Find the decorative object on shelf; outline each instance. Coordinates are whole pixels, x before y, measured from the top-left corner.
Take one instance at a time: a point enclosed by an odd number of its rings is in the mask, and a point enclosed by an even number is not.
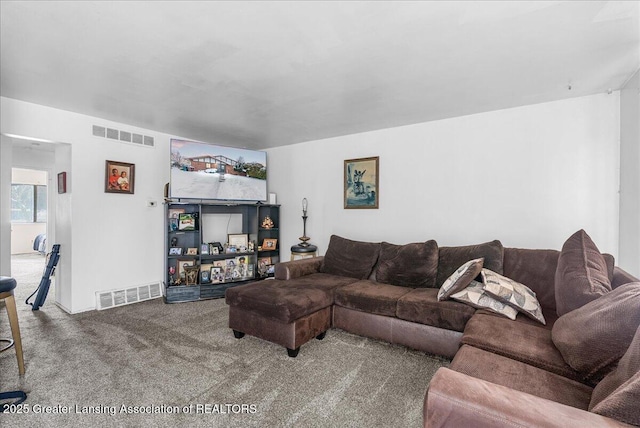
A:
[[[198,255],[198,249],[195,247],[188,247],[187,250],[186,255]]]
[[[183,208],[170,208],[172,209],[168,209],[168,217],[173,219],[177,219],[179,218],[179,214],[185,213],[185,209]]]
[[[224,252],[224,248],[220,242],[214,242],[210,245],[213,245],[211,246],[217,250],[217,251],[214,250],[215,252],[212,251],[212,254],[221,254]]]
[[[254,252],[255,250],[255,241],[251,240],[248,244],[248,251],[250,252]]]
[[[134,194],[135,164],[108,160],[106,160],[105,169],[105,193],[113,193]]]
[[[198,278],[199,266],[195,265],[186,265],[188,266],[184,266],[185,274],[185,282],[187,286],[192,285],[196,285],[197,283]]]
[[[204,244],[201,244],[201,252],[200,250],[201,255],[209,255],[210,251],[210,245],[206,243],[202,243]]]
[[[66,193],[66,189],[67,189],[66,185],[66,181],[67,173],[65,172],[61,172],[57,174],[58,184],[58,194],[62,194]]]
[[[261,227],[264,229],[269,229],[274,228],[274,223],[272,219],[268,216],[266,216],[263,220],[261,224]]]
[[[181,279],[185,277],[185,267],[188,266],[192,266],[194,262],[193,260],[178,260],[177,263],[177,270],[178,278]]]
[[[279,240],[272,238],[266,238],[263,240],[262,249],[264,251],[268,251],[275,250],[277,247],[277,241]]]
[[[182,247],[170,247],[169,250],[169,255],[182,255],[183,249]]]
[[[351,159],[344,161],[344,209],[378,209],[379,205],[379,157],[371,157],[367,158]]]
[[[269,193],[269,204],[274,205],[276,205],[277,196],[276,193]]]
[[[180,213],[178,220],[178,231],[196,231],[196,213]]]
[[[178,238],[176,237],[172,237],[170,242],[171,246],[172,247],[176,247],[178,242]]]
[[[170,266],[169,269],[169,285],[174,285],[175,283],[175,278],[174,276],[176,272],[176,270],[175,266]]]
[[[200,271],[200,283],[203,284],[207,284],[211,282],[210,275],[210,270],[206,270],[204,269]]]

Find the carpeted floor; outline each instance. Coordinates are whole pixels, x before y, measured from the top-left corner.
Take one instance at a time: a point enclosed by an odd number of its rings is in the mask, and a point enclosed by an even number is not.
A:
[[[57,426],[146,426],[269,427],[292,426],[321,427],[418,427],[422,425],[423,398],[430,379],[438,368],[449,364],[449,360],[332,329],[323,341],[315,340],[303,346],[297,359],[288,358],[284,348],[249,336],[237,341],[227,326],[228,311],[223,299],[167,305],[160,299],[103,311],[69,315],[53,303],[54,287],[41,311],[31,311],[24,301],[39,283],[44,263],[42,255],[16,256],[12,262],[13,275],[18,282],[17,299],[26,366],[26,377],[19,379],[14,350],[0,353],[0,390],[5,391],[21,387],[30,393],[21,414],[0,414],[0,425],[10,427]],[[0,303],[0,337],[11,337],[4,304]]]

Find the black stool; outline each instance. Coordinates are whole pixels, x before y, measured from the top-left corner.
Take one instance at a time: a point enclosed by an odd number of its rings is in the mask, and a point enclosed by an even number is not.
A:
[[[16,304],[14,294],[14,290],[17,284],[14,278],[8,277],[0,276],[0,300],[4,300],[5,302],[12,334],[13,340],[7,339],[0,339],[0,341],[8,343],[4,348],[0,349],[0,352],[6,351],[12,347],[15,346],[19,375],[25,375],[25,370],[22,346],[21,337],[18,320]]]
[[[294,260],[303,258],[316,257],[317,255],[317,246],[309,244],[307,245],[293,245],[291,248],[291,260]]]

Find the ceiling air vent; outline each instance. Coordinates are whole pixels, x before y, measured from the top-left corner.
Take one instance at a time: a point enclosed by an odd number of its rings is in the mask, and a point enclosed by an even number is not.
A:
[[[96,293],[97,301],[97,309],[102,310],[157,298],[162,296],[161,287],[161,283],[154,283],[145,285],[123,289]]]

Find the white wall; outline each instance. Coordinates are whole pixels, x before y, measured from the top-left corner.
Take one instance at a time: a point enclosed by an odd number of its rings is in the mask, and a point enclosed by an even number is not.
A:
[[[505,246],[559,249],[570,234],[583,227],[602,251],[618,255],[619,92],[608,95],[599,95],[528,106],[275,148],[269,150],[269,191],[278,193],[281,209],[283,259],[288,257],[288,248],[302,235],[301,198],[309,199],[307,234],[324,254],[331,233],[358,240],[404,243],[436,239],[441,246],[472,244],[499,238]],[[370,156],[380,156],[380,208],[376,210],[343,210],[343,160]]]
[[[637,277],[640,277],[640,70],[629,80],[621,92],[621,118],[620,127],[621,131],[620,192],[620,254],[619,259],[620,265]]]
[[[162,205],[164,184],[168,181],[169,143],[170,136],[96,118],[2,97],[0,101],[0,132],[6,135],[15,135],[69,144],[69,146],[57,146],[55,151],[56,173],[66,170],[69,193],[55,198],[61,205],[56,207],[56,241],[61,244],[61,258],[56,280],[57,302],[71,312],[78,312],[95,308],[95,292],[162,281],[163,277],[163,212]],[[105,164],[106,159],[136,164],[135,195],[104,194]],[[155,148],[143,147],[91,136],[93,124],[112,127],[155,137]],[[147,208],[146,203],[150,198],[160,203],[157,208]],[[3,148],[2,171],[4,180],[5,153],[12,150]],[[3,213],[2,234],[6,227]],[[3,138],[2,145],[10,139]]]
[[[10,138],[0,134],[0,276],[11,276],[11,206],[10,202],[11,194],[11,180],[13,156],[13,147]]]

